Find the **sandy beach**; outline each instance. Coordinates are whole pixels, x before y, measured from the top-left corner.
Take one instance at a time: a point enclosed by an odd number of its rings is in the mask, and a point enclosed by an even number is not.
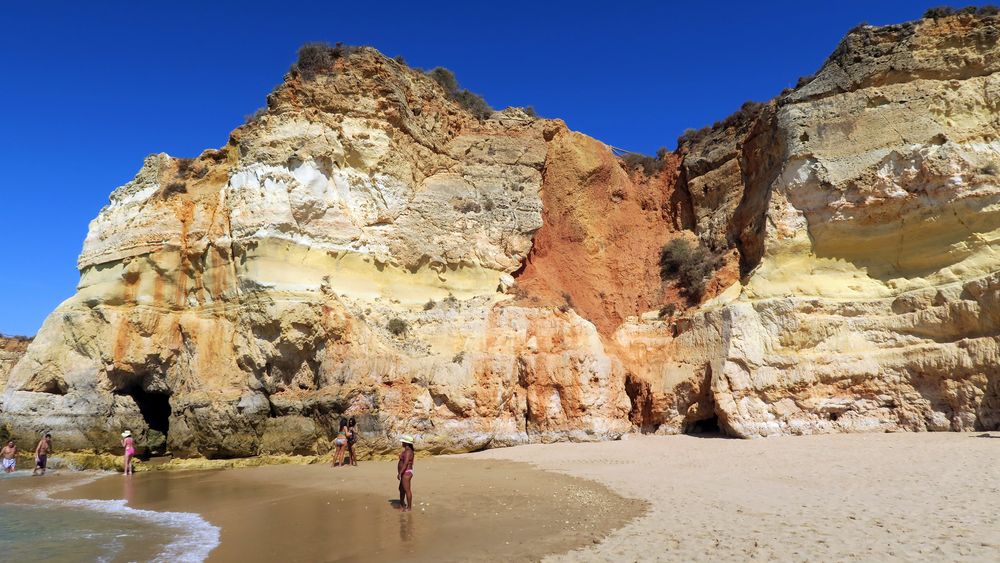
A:
[[[22,500],[45,488],[54,502],[122,502],[146,514],[197,513],[222,542],[208,554],[208,560],[362,561],[743,561],[750,559],[785,561],[996,561],[1000,546],[1000,433],[965,433],[834,435],[746,440],[684,436],[630,436],[618,442],[543,444],[418,460],[414,482],[416,509],[402,514],[395,505],[395,463],[384,461],[363,462],[357,467],[331,468],[327,465],[280,465],[228,470],[144,472],[131,477],[62,471],[44,478],[7,479],[0,488]],[[161,552],[169,539],[148,526],[125,538],[115,560],[143,560]]]
[[[749,559],[776,561],[997,561],[1000,556],[1000,432],[984,433],[950,433],[829,435],[751,440],[711,439],[688,436],[655,437],[630,435],[626,441],[585,444],[562,443],[493,450],[467,456],[475,460],[500,459],[530,462],[538,467],[597,481],[628,497],[650,500],[651,511],[596,544],[548,559],[555,561],[743,561]]]
[[[326,463],[307,466],[287,465],[215,471],[169,471],[141,473],[129,478],[116,474],[85,484],[55,498],[126,499],[132,508],[162,512],[194,512],[221,529],[221,544],[210,553],[208,561],[397,561],[401,559],[432,561],[526,561],[599,542],[605,534],[645,511],[645,503],[622,498],[597,483],[536,469],[527,464],[506,461],[437,458],[417,460],[414,482],[414,512],[402,513],[396,507],[395,462],[361,462],[358,467],[330,468]]]

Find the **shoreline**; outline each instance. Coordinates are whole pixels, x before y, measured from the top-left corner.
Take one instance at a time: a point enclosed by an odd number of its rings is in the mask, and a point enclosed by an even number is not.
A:
[[[400,513],[389,505],[395,495],[394,462],[365,461],[359,467],[331,468],[326,464],[261,466],[220,471],[151,471],[127,478],[120,474],[103,474],[54,497],[61,499],[129,500],[128,506],[138,510],[194,512],[221,530],[221,544],[207,556],[209,561],[243,557],[294,560],[498,560],[594,561],[659,559],[741,561],[750,558],[785,560],[877,559],[989,561],[1000,547],[1000,465],[1000,432],[840,434],[747,440],[684,436],[634,436],[615,442],[537,444],[417,459],[414,513]],[[262,552],[261,534],[267,535],[270,552]]]
[[[391,503],[396,494],[395,462],[363,462],[357,467],[331,468],[327,465],[276,465],[221,471],[166,471],[141,473],[129,478],[112,474],[57,495],[58,499],[89,499],[100,502],[126,498],[131,509],[164,512],[193,512],[220,529],[220,545],[209,553],[207,561],[273,558],[292,561],[337,560],[394,561],[399,559],[473,561],[528,561],[595,543],[649,509],[646,503],[620,497],[599,483],[536,469],[525,463],[504,461],[427,458],[417,461],[414,483],[414,512],[401,513]]]
[[[101,500],[74,498],[72,491],[115,475],[105,471],[54,469],[43,477],[32,477],[29,471],[20,470],[0,479],[1,502],[0,543],[7,555],[14,559],[36,558],[39,550],[46,553],[46,560],[58,563],[85,560],[117,561],[122,560],[168,560],[181,562],[200,561],[217,544],[218,531],[195,513],[161,513],[136,509],[128,506],[125,500]],[[37,526],[45,529],[44,537],[37,537]],[[200,544],[189,545],[188,540],[192,537],[198,538]],[[17,542],[18,537],[24,539],[25,533],[29,534],[27,542]]]

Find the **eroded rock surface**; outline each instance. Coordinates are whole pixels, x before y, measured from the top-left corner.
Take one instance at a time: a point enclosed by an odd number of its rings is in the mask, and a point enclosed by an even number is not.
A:
[[[7,376],[26,351],[32,339],[25,337],[9,337],[0,335],[0,387],[6,382]]]
[[[726,152],[704,139],[701,143],[728,155],[693,171],[690,186],[727,192],[739,185],[738,205],[703,206],[702,237],[731,241],[741,249],[744,279],[693,315],[691,329],[674,340],[677,358],[697,357],[702,366],[686,364],[709,380],[719,422],[730,434],[745,436],[836,431],[996,429],[1000,421],[1000,382],[998,372],[998,256],[1000,171],[996,68],[1000,31],[996,19],[961,16],[879,28],[863,27],[848,36],[811,82],[760,109]],[[685,160],[700,164],[712,159],[698,155]]]
[[[477,120],[426,76],[366,48],[345,54],[308,81],[294,71],[269,97],[267,112],[233,132],[229,145],[188,160],[154,154],[93,221],[80,256],[79,292],[54,311],[5,382],[0,421],[15,436],[53,429],[64,447],[109,450],[123,427],[165,441],[174,454],[219,457],[328,451],[341,416],[359,417],[365,451],[388,451],[399,432],[417,434],[419,447],[442,453],[534,441],[612,439],[630,430],[670,433],[713,427],[738,437],[843,431],[994,429],[1000,427],[998,361],[1000,192],[997,23],[994,17],[958,16],[879,28],[854,29],[811,81],[685,141],[677,154],[664,155],[651,175],[623,164],[607,147],[552,120],[535,119],[514,108]],[[696,240],[720,258],[702,302],[660,277],[659,250],[676,236]]]

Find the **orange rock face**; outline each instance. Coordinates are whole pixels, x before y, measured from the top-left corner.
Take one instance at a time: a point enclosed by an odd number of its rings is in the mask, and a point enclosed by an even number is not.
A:
[[[560,129],[549,142],[542,185],[543,221],[522,272],[516,276],[519,287],[531,298],[549,305],[571,307],[596,326],[602,335],[609,335],[627,318],[681,299],[666,287],[660,278],[659,255],[664,244],[679,232],[692,227],[690,202],[685,191],[677,188],[680,158],[668,154],[660,171],[650,178],[639,171],[628,171],[605,145],[582,134]]]

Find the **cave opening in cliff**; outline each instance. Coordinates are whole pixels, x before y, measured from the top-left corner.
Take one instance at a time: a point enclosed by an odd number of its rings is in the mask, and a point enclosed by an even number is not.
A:
[[[145,439],[149,455],[161,455],[166,453],[167,436],[169,431],[169,419],[171,412],[171,407],[169,399],[169,394],[160,392],[148,392],[140,388],[133,388],[122,393],[131,396],[149,430]]]
[[[694,421],[688,424],[685,429],[685,433],[690,435],[707,436],[723,436],[724,434],[721,429],[717,415],[710,416],[712,417]]]

